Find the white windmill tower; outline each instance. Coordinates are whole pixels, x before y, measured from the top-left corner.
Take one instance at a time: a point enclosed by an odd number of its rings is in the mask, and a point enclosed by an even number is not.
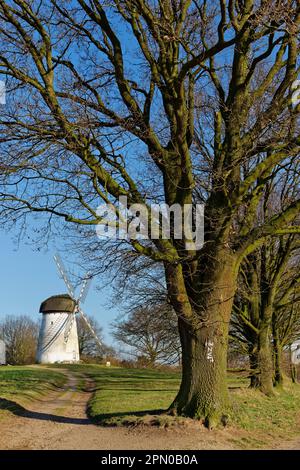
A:
[[[4,341],[0,339],[0,365],[5,365],[6,363],[6,345]]]
[[[291,356],[291,361],[293,365],[299,365],[300,363],[300,340],[298,340],[293,343],[290,348]]]
[[[90,329],[100,349],[102,349],[102,344],[99,339],[83,311],[80,305],[85,299],[90,285],[91,277],[87,276],[83,283],[78,299],[75,299],[75,291],[69,279],[63,264],[59,256],[55,256],[55,260],[59,271],[68,289],[68,294],[66,294],[50,297],[41,304],[40,311],[43,315],[40,331],[37,354],[37,362],[50,364],[53,363],[75,363],[80,360],[76,317],[76,314],[80,314]]]

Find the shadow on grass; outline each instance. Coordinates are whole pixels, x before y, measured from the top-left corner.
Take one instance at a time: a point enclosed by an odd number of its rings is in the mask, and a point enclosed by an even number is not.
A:
[[[81,425],[88,425],[92,422],[87,418],[76,418],[60,416],[28,410],[14,401],[8,400],[4,398],[0,398],[0,410],[7,410],[17,416],[23,417],[29,419],[35,419],[43,421],[50,421],[58,423],[70,424]]]

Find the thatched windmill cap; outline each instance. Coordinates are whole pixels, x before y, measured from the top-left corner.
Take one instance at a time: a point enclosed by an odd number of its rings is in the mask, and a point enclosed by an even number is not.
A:
[[[76,302],[70,295],[66,294],[65,295],[61,295],[53,296],[44,301],[41,305],[40,309],[40,313],[52,313],[59,312],[74,313],[75,308],[76,306]]]

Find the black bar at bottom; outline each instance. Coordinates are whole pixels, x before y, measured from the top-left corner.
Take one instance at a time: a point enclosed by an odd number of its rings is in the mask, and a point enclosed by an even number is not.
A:
[[[18,464],[24,468],[24,464],[30,464],[31,469],[33,464],[50,466],[52,464],[60,465],[65,464],[69,466],[71,464],[82,465],[82,470],[89,470],[86,465],[93,465],[93,469],[112,467],[119,467],[131,469],[149,467],[156,465],[163,467],[181,465],[192,468],[200,468],[208,464],[213,464],[220,465],[220,470],[227,464],[234,466],[242,470],[249,465],[284,464],[285,468],[290,463],[295,462],[298,467],[300,460],[300,451],[183,451],[179,450],[161,451],[157,450],[145,451],[130,451],[126,450],[110,451],[101,451],[0,451],[0,469],[5,468],[4,465],[12,462]]]

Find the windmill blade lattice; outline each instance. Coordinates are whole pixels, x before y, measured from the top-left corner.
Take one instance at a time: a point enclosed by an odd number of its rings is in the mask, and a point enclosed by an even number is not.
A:
[[[102,351],[103,349],[103,345],[101,341],[99,339],[94,329],[89,321],[87,317],[81,308],[79,306],[79,312],[86,323],[91,331],[98,345],[100,350]]]
[[[74,299],[75,295],[75,290],[69,278],[65,267],[60,255],[56,254],[54,257],[58,270],[67,287],[69,295]],[[74,313],[70,315],[68,320],[65,325],[64,342],[67,343],[69,339],[70,333],[71,333],[73,324],[75,320],[75,310]]]
[[[69,279],[68,275],[63,262],[60,256],[61,255],[56,254],[54,257],[58,270],[62,277],[67,287],[69,294],[73,299],[75,295],[75,290],[72,284]]]
[[[80,306],[80,303],[84,303],[88,293],[92,280],[92,276],[88,273],[84,279],[79,295],[78,299],[76,301],[76,306],[74,312],[70,316],[65,326],[64,341],[66,343],[68,342],[72,329],[72,327],[76,317],[76,314],[78,311],[88,326],[98,345],[100,350],[103,350],[103,346],[90,322]],[[75,300],[75,289],[70,280],[61,257],[57,253],[54,258],[60,274],[66,285],[70,296]]]
[[[79,304],[80,302],[83,303],[85,302],[87,295],[91,285],[92,280],[92,276],[88,273],[83,282],[82,286],[77,303]]]

